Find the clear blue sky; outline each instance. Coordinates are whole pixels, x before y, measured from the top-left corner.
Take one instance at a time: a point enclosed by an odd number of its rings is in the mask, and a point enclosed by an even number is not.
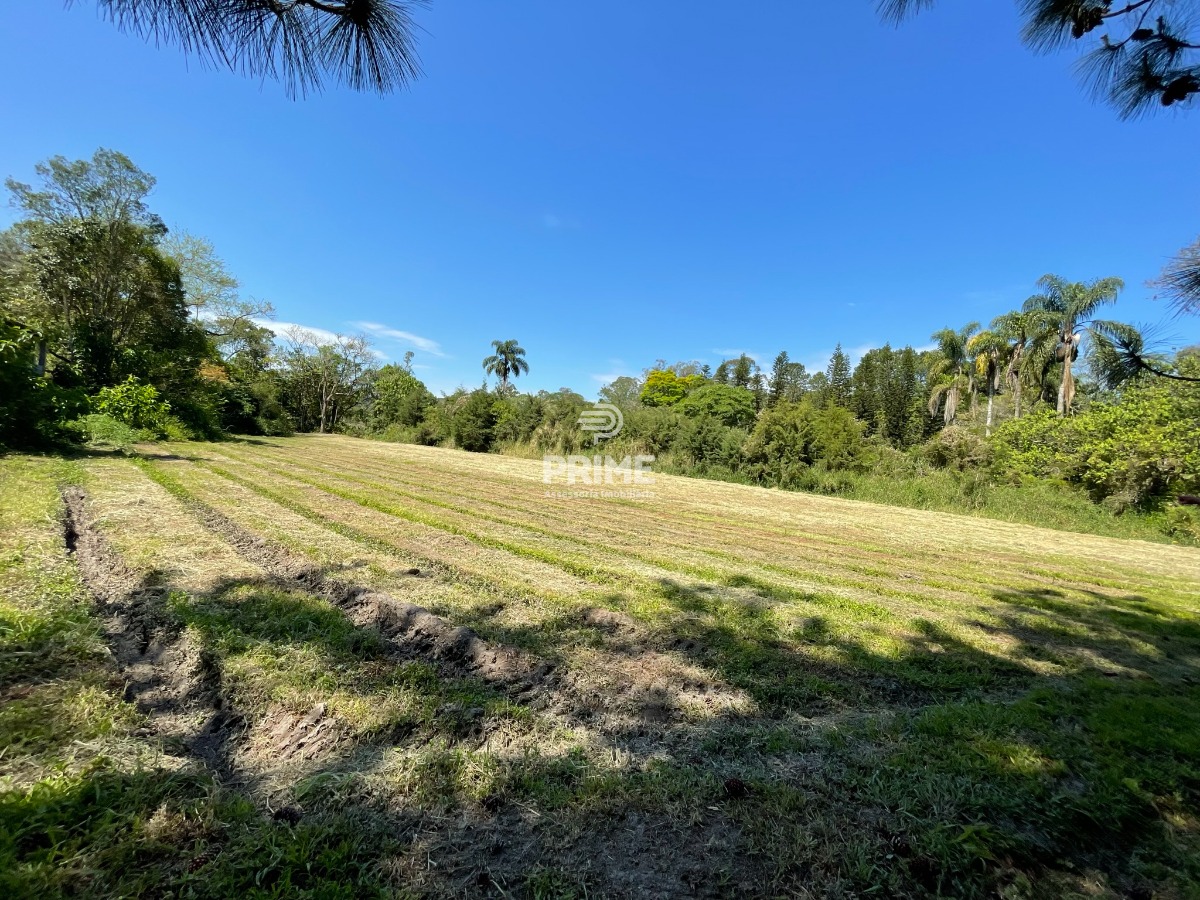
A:
[[[121,150],[160,180],[152,204],[168,224],[211,238],[250,296],[273,301],[280,320],[348,333],[369,322],[410,338],[379,333],[378,348],[393,359],[414,348],[421,375],[435,391],[479,384],[491,339],[517,337],[529,352],[529,389],[572,386],[590,396],[607,377],[637,372],[657,358],[717,360],[744,349],[768,364],[780,348],[810,365],[823,365],[832,346],[924,345],[935,328],[989,318],[1021,303],[1048,270],[1075,279],[1119,274],[1129,285],[1113,316],[1144,324],[1168,317],[1144,283],[1200,230],[1200,111],[1129,123],[1087,98],[1072,72],[1072,53],[1038,58],[1020,45],[1012,0],[948,0],[899,30],[877,22],[870,0],[826,5],[770,0],[744,4],[632,0],[596,5],[547,0],[436,0],[419,15],[425,76],[410,91],[383,98],[337,90],[293,102],[277,84],[252,81],[121,34],[97,15],[93,1],[5,0],[0,14],[1,172],[28,181],[35,162],[55,154],[86,158],[99,146]],[[1172,320],[1165,330],[1173,346],[1200,338],[1200,318]]]

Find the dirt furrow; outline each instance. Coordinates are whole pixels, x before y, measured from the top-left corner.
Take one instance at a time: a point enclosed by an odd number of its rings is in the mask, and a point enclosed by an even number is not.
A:
[[[162,739],[166,750],[182,749],[224,780],[237,780],[234,752],[245,734],[245,718],[232,706],[223,686],[220,665],[184,632],[169,610],[169,590],[130,569],[91,519],[87,497],[82,488],[70,487],[63,491],[64,541],[94,599],[117,671],[125,683],[124,698],[148,715],[151,730]]]

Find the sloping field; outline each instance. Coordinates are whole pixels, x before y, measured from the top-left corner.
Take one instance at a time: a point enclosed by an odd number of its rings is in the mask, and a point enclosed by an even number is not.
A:
[[[548,497],[538,462],[328,436],[145,448],[141,458],[0,459],[2,658],[0,865],[13,895],[84,894],[621,897],[780,896],[1200,897],[1200,551],[659,475],[647,499]]]

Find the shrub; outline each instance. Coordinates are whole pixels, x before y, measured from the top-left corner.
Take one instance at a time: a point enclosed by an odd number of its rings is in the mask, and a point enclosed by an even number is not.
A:
[[[989,466],[992,459],[992,449],[985,439],[963,427],[951,424],[933,436],[924,446],[925,458],[936,468],[950,469],[957,472],[964,472]]]
[[[78,441],[91,445],[124,450],[137,443],[155,439],[156,435],[146,430],[133,428],[109,415],[98,413],[94,413],[79,418],[68,424]]]
[[[25,447],[44,445],[70,435],[63,423],[79,414],[87,407],[82,392],[56,386],[36,371],[36,337],[25,329],[0,323],[0,446]]]
[[[780,403],[762,414],[744,448],[745,471],[755,480],[786,486],[802,486],[810,476],[800,474],[796,469],[822,462],[826,471],[855,471],[864,466],[868,456],[868,446],[863,437],[863,425],[848,410],[835,406],[817,409],[807,399],[796,403]]]
[[[1057,479],[1083,486],[1096,502],[1104,502],[1114,513],[1135,507],[1147,508],[1174,494],[1194,491],[1200,484],[1200,385],[1151,378],[1129,387],[1116,402],[1095,403],[1073,417],[1059,418],[1048,410],[1002,424],[994,437],[998,470],[1015,482],[1026,476]],[[1181,362],[1200,371],[1200,362],[1187,358]]]
[[[746,431],[724,426],[719,420],[705,416],[700,418],[683,420],[673,446],[675,453],[685,455],[693,464],[707,467],[716,466],[735,468],[740,460],[741,448],[746,438]]]
[[[166,436],[170,405],[159,398],[158,390],[150,385],[143,384],[131,375],[122,384],[101,389],[92,400],[93,411],[123,424],[136,431],[143,431],[155,437]]]
[[[456,445],[462,449],[474,452],[487,452],[492,446],[497,415],[494,399],[486,390],[479,389],[473,392],[460,401],[452,416],[451,425],[451,432]]]

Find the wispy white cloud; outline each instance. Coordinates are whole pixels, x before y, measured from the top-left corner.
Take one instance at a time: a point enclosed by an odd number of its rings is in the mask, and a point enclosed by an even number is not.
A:
[[[629,373],[617,372],[612,372],[608,373],[595,373],[590,376],[592,381],[602,386],[610,384],[620,377],[624,377]]]
[[[383,338],[396,341],[404,345],[412,347],[434,356],[446,358],[446,355],[437,341],[379,323],[362,321],[350,323],[378,338]]]
[[[251,321],[258,326],[269,329],[279,338],[285,337],[287,332],[295,330],[300,333],[303,337],[316,343],[327,344],[336,342],[338,335],[326,329],[285,321],[263,318],[252,318]]]
[[[614,358],[607,360],[609,371],[605,373],[596,373],[589,375],[592,381],[602,386],[609,384],[621,377],[639,377],[638,374],[630,369],[624,360]]]

